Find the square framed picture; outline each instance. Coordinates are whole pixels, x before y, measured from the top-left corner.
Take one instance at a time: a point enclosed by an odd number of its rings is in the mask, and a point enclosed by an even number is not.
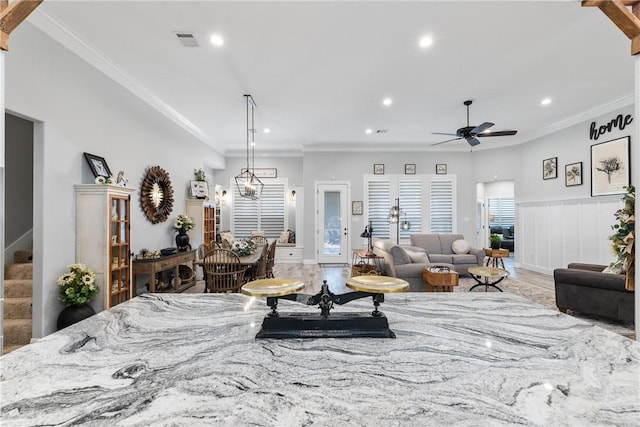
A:
[[[582,162],[578,162],[565,165],[565,186],[574,186],[583,184],[582,169]]]
[[[447,164],[436,164],[436,174],[446,175],[447,173]]]
[[[597,144],[591,145],[591,195],[596,196],[618,194],[625,194],[624,188],[630,184],[630,137],[628,136]]]
[[[190,181],[191,194],[191,198],[204,199],[209,195],[208,182],[204,181]]]
[[[404,168],[405,168],[404,174],[416,174],[416,165],[414,164],[405,164]]]
[[[557,156],[552,158],[544,159],[542,164],[543,168],[543,178],[544,180],[557,178]]]
[[[375,174],[384,174],[384,164],[374,164],[374,169],[373,167],[374,173]]]
[[[112,175],[110,170],[106,161],[103,157],[98,156],[85,152],[84,156],[95,178],[102,176],[103,177],[109,177]]]
[[[363,213],[363,202],[361,201],[352,201],[352,215],[362,215]]]

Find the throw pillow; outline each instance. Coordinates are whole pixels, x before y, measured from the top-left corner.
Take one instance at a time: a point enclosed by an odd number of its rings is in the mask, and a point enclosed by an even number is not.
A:
[[[289,231],[285,231],[281,232],[279,237],[278,239],[278,243],[288,243],[289,235]]]
[[[416,252],[408,250],[405,250],[405,251],[409,257],[412,263],[429,263],[428,255],[424,252]]]
[[[226,240],[229,244],[232,244],[234,240],[233,234],[230,232],[221,232],[220,235],[222,240]]]
[[[264,237],[265,235],[265,234],[264,230],[255,230],[251,232],[251,237],[261,236]]]
[[[289,231],[289,235],[288,242],[289,243],[295,244],[296,242],[296,235],[295,231]]]
[[[469,253],[471,248],[470,244],[466,241],[462,239],[461,239],[454,241],[452,244],[452,251],[457,254],[465,254]]]
[[[408,255],[405,249],[397,245],[395,245],[389,250],[393,258],[394,265],[410,264],[411,260]]]

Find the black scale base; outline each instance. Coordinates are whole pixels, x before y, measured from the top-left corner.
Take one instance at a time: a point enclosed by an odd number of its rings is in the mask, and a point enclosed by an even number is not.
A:
[[[255,338],[274,338],[278,339],[299,338],[395,338],[394,332],[390,330],[386,316],[380,311],[375,316],[370,313],[333,313],[327,318],[318,313],[278,313],[278,315],[265,317],[261,329]]]

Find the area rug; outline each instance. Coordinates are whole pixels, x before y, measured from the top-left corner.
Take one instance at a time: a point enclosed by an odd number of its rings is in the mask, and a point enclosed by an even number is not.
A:
[[[557,310],[555,303],[555,294],[553,289],[528,283],[509,277],[500,282],[497,286],[504,291],[522,296],[536,303],[552,309]],[[567,314],[580,319],[584,321],[629,338],[635,339],[634,323],[595,318],[597,317],[569,310]],[[454,292],[468,292],[477,282],[470,277],[460,277],[459,286],[454,287]],[[474,292],[485,292],[485,286],[479,286],[472,291]],[[491,287],[488,287],[486,292],[500,292]]]

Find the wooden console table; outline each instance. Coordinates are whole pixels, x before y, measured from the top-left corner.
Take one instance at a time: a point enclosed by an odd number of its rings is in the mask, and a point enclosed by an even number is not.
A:
[[[190,264],[191,268],[194,268],[193,263],[196,258],[196,250],[181,252],[171,255],[163,256],[159,258],[151,259],[135,259],[132,263],[133,282],[132,291],[134,297],[136,293],[137,276],[141,274],[149,276],[149,291],[152,293],[156,292],[155,279],[156,274],[163,271],[174,269],[174,283],[172,288],[167,291],[172,292],[181,292],[195,284],[195,275],[189,280],[183,281],[179,275],[179,266],[185,264]]]

